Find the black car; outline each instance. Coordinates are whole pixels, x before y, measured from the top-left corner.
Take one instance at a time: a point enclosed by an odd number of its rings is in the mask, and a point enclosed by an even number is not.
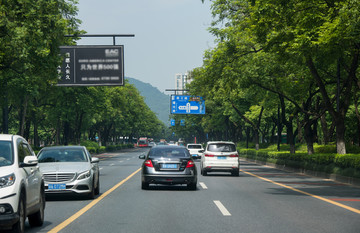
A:
[[[192,190],[196,190],[197,182],[197,173],[196,166],[193,160],[191,155],[185,147],[175,146],[158,146],[151,148],[147,155],[140,155],[139,158],[145,160],[142,166],[141,181],[141,185],[142,189],[148,189],[150,184],[163,184],[168,185],[183,184],[187,184],[188,189]]]

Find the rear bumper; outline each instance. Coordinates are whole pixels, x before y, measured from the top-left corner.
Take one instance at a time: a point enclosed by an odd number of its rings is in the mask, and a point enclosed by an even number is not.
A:
[[[171,175],[142,175],[142,182],[145,182],[151,184],[187,184],[196,183],[197,181],[197,176],[195,175],[175,175],[177,176]]]

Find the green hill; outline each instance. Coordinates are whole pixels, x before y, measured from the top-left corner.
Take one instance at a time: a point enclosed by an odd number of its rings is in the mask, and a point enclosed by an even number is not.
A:
[[[144,97],[145,101],[145,102],[153,112],[155,112],[159,119],[160,120],[166,124],[164,125],[169,125],[170,105],[170,96],[165,94],[161,92],[155,87],[148,83],[145,83],[136,79],[132,78],[126,77],[130,84],[132,84],[139,90],[140,94]]]

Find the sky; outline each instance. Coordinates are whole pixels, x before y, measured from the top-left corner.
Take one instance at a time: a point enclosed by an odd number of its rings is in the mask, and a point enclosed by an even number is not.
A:
[[[214,47],[215,39],[208,30],[211,24],[212,19],[210,6],[211,2],[207,0],[203,4],[201,0],[100,0],[79,0],[77,18],[82,21],[80,29],[85,31],[89,34],[133,34],[136,36],[127,38],[122,37],[116,39],[116,45],[124,45],[124,65],[125,77],[131,77],[150,84],[166,94],[173,94],[170,92],[166,92],[165,89],[175,89],[175,74],[180,73],[184,73],[202,65],[205,51]],[[113,45],[112,38],[84,38],[77,42],[80,45]]]

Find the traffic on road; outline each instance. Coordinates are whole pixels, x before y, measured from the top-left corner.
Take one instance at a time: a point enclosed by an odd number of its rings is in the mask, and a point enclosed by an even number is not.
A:
[[[298,232],[359,232],[360,226],[359,218],[360,214],[360,188],[322,179],[284,171],[240,159],[240,165],[239,176],[233,176],[228,172],[209,173],[206,177],[199,174],[195,190],[190,189],[184,184],[153,184],[147,189],[142,189],[141,166],[144,161],[138,157],[148,153],[149,148],[136,148],[119,152],[98,154],[101,186],[99,194],[93,199],[85,198],[81,195],[65,194],[50,195],[46,199],[45,220],[42,226],[34,228],[25,221],[25,232],[157,232]],[[200,160],[194,160],[196,167],[200,170]]]

